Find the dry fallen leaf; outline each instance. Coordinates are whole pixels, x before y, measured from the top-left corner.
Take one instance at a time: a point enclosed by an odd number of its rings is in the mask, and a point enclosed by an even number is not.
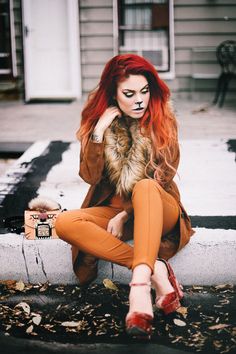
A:
[[[228,324],[219,324],[215,325],[208,327],[210,330],[216,330],[225,328],[231,326]]]
[[[26,333],[30,334],[31,333],[33,332],[33,325],[31,325],[26,329]]]
[[[171,343],[175,343],[181,340],[182,339],[184,338],[182,336],[178,336],[173,340],[172,339]]]
[[[26,302],[22,302],[18,304],[14,307],[16,308],[20,308],[19,307],[23,309],[23,310],[26,314],[30,314],[30,307]]]
[[[195,290],[202,290],[203,288],[203,286],[197,286],[193,285],[192,288]]]
[[[225,289],[229,289],[233,288],[233,285],[231,284],[220,284],[215,286],[214,285],[215,289],[220,289],[221,290]]]
[[[47,290],[49,286],[48,282],[47,284],[46,282],[39,290],[39,292],[43,292]]]
[[[19,291],[23,291],[25,287],[25,286],[24,282],[20,280],[19,282],[16,282],[15,287],[15,289]]]
[[[222,343],[218,340],[214,340],[213,343],[214,347],[218,349],[220,349],[222,347]]]
[[[2,280],[1,279],[0,284],[6,285],[8,289],[15,289],[16,280]]]
[[[174,321],[174,323],[178,326],[182,326],[180,327],[185,326],[186,326],[186,323],[183,321],[175,318],[173,321]]]
[[[36,315],[38,316],[34,316],[32,319],[32,321],[35,325],[39,325],[40,324],[42,319],[41,315]]]
[[[119,290],[115,284],[109,279],[107,279],[107,278],[103,280],[103,283],[106,288],[117,291]]]
[[[222,304],[220,305],[226,305],[230,303],[231,302],[227,299],[223,299],[218,301]]]
[[[175,311],[183,315],[184,318],[186,318],[188,313],[188,308],[186,307],[180,306],[182,307],[180,307]]]
[[[78,327],[81,323],[81,321],[64,321],[66,322],[62,322],[61,325],[65,327]]]

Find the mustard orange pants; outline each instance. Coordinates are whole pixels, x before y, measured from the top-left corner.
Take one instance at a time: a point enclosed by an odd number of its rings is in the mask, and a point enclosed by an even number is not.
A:
[[[132,269],[139,264],[147,264],[153,270],[154,264],[158,254],[162,236],[166,234],[174,228],[178,220],[179,214],[179,209],[178,204],[175,199],[162,188],[155,180],[144,179],[136,183],[132,195],[132,201],[134,212],[134,226],[133,233],[134,245],[133,247],[106,231],[109,220],[123,210],[118,198],[114,197],[109,205],[93,207],[83,209],[68,211],[61,213],[57,219],[56,226],[56,230],[59,237],[72,245],[76,246],[82,251],[90,254],[104,260],[113,262]]]

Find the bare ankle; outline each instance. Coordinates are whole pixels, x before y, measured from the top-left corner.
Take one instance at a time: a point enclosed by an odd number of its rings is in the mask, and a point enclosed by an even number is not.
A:
[[[152,284],[155,288],[156,291],[158,295],[163,295],[173,291],[174,290],[168,278],[168,272],[166,267],[164,263],[157,260],[154,266],[154,272],[151,278]]]
[[[144,264],[139,264],[141,265],[137,265],[133,270],[132,279],[131,283],[143,283],[147,282],[148,283],[150,282],[151,274],[151,269],[148,265]]]

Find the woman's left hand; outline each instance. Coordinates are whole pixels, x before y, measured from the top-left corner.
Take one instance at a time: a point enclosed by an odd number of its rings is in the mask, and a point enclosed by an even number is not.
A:
[[[128,215],[126,211],[119,212],[116,216],[111,219],[110,220],[107,227],[107,231],[111,233],[116,237],[120,239],[122,237],[123,233],[124,225],[125,223],[128,219]]]

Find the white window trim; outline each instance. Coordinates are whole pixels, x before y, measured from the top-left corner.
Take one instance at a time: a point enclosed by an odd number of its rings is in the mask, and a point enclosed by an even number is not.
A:
[[[10,25],[11,43],[11,48],[12,66],[12,71],[13,77],[17,77],[17,65],[16,50],[15,33],[14,17],[14,13],[13,0],[10,0]]]
[[[10,53],[0,53],[0,58],[9,57],[10,55],[11,59],[11,67],[7,69],[0,69],[0,75],[8,75],[8,74],[14,77],[15,79],[17,76],[17,64],[16,51],[15,32],[14,17],[13,0],[10,0],[9,3],[9,15],[10,29],[9,27],[10,35],[10,44],[11,46]]]
[[[175,53],[174,32],[174,7],[173,0],[169,0],[169,29],[170,61],[170,70],[167,72],[158,72],[160,78],[165,79],[169,79],[171,80],[175,78]],[[119,31],[118,14],[118,10],[117,1],[119,0],[113,0],[113,52],[116,56],[119,52]]]

